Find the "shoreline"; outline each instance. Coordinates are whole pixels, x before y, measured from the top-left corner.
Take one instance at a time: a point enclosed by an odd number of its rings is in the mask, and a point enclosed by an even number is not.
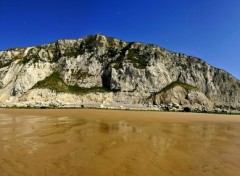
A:
[[[205,114],[222,115],[232,115],[234,116],[239,115],[240,117],[240,112],[224,112],[206,111],[176,111],[168,110],[170,111],[154,108],[141,108],[137,107],[133,108],[124,107],[120,108],[114,107],[103,107],[105,108],[98,107],[94,107],[89,106],[85,107],[0,107],[0,111],[2,109],[8,109],[12,110],[16,109],[23,110],[85,110],[99,110],[118,111],[122,111],[145,112],[154,112],[173,113],[184,113],[195,114],[193,113],[200,114]]]
[[[173,112],[151,111],[135,111],[123,110],[89,109],[14,109],[6,108],[4,109],[0,108],[0,115],[2,114],[14,116],[25,117],[30,117],[34,116],[39,117],[41,116],[46,117],[52,117],[56,118],[72,116],[73,117],[80,117],[88,119],[88,118],[92,119],[92,117],[96,118],[111,121],[120,120],[132,120],[140,122],[144,122],[149,121],[153,122],[179,123],[188,123],[192,122],[197,123],[204,123],[209,124],[213,123],[222,124],[235,124],[240,125],[240,115],[234,115],[230,116],[226,114],[217,114],[201,113]]]

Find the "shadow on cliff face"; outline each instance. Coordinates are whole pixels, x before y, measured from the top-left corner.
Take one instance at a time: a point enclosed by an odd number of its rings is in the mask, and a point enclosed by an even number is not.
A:
[[[102,80],[102,84],[104,88],[111,89],[111,72],[109,66],[107,67],[109,68],[104,69],[102,76],[101,75]]]
[[[109,64],[103,71],[103,74],[101,75],[102,83],[102,87],[112,92],[116,92],[121,91],[121,90],[117,88],[114,88],[110,85],[112,85],[112,81],[111,79],[112,77],[111,68]]]

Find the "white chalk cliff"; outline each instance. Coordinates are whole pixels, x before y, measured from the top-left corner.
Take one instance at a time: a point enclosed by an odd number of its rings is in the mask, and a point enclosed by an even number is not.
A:
[[[9,49],[5,51],[0,51],[0,107],[7,107],[15,106],[24,107],[79,107],[83,106],[94,107],[129,107],[150,108],[181,111],[185,108],[197,111],[240,111],[240,81],[225,71],[211,66],[202,60],[194,57],[183,54],[171,52],[157,46],[134,42],[128,43],[117,39],[106,37],[102,35],[94,35],[75,40],[59,40],[54,43],[33,47]]]

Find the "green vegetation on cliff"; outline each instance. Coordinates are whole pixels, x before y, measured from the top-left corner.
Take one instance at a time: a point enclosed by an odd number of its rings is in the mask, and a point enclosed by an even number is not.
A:
[[[57,92],[71,93],[76,94],[85,94],[93,92],[107,92],[111,91],[107,89],[102,87],[83,88],[76,86],[78,85],[71,86],[66,84],[63,80],[58,72],[55,72],[43,80],[38,82],[33,88],[47,88],[51,90],[53,90]]]
[[[139,53],[141,52],[137,49],[133,49],[129,50],[129,52],[127,56],[127,59],[131,61],[132,62],[134,67],[137,68],[141,69],[145,69],[149,62],[149,57],[145,56],[142,54]]]
[[[157,91],[158,94],[164,92],[165,92],[177,86],[183,87],[183,88],[187,90],[197,91],[200,89],[198,88],[193,86],[179,81],[174,81],[176,82],[173,82],[168,85],[158,92]]]

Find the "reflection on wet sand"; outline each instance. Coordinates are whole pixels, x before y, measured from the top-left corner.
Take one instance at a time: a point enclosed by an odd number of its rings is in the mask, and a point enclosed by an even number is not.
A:
[[[169,176],[188,175],[226,175],[230,176],[239,175],[240,171],[239,163],[240,161],[240,119],[230,117],[225,121],[221,119],[217,119],[214,121],[208,119],[200,120],[196,117],[192,117],[173,120],[150,117],[146,118],[147,112],[142,113],[145,118],[133,117],[124,118],[128,115],[131,116],[135,112],[129,112],[119,111],[115,112],[109,111],[108,112],[95,110],[83,111],[72,110],[72,111],[62,110],[61,114],[53,115],[44,110],[44,116],[40,113],[14,113],[10,111],[5,111],[0,114],[0,171],[1,175],[22,175],[26,176],[43,175],[49,176],[56,175],[79,175],[88,176],[97,175],[101,176],[114,175],[140,175],[138,176],[153,175]],[[159,114],[153,114],[149,113],[149,116],[158,116]],[[178,112],[172,115],[178,116]]]

